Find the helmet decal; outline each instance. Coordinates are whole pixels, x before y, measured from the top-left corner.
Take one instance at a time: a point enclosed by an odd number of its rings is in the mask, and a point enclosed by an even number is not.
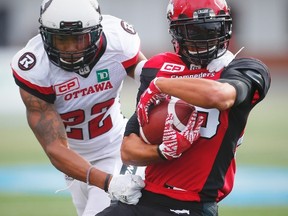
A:
[[[172,0],[170,0],[167,7],[167,18],[170,19],[168,18],[174,15],[174,6]]]
[[[40,10],[40,15],[41,15],[45,12],[52,2],[54,0],[44,0],[42,3]]]
[[[98,2],[94,0],[90,0],[90,2],[92,6],[93,7],[94,7],[97,12],[100,13],[101,13],[99,3]]]
[[[218,6],[218,7],[220,10],[225,7],[227,7],[227,5],[226,1],[220,0],[214,0],[215,5]]]

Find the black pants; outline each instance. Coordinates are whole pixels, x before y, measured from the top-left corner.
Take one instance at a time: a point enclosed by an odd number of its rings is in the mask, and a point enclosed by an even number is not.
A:
[[[181,215],[186,216],[184,215],[191,216],[218,216],[218,207],[216,202],[203,203],[182,201],[176,200],[162,195],[154,194],[150,192],[143,190],[141,199],[137,205],[130,205],[119,202],[110,204],[112,205],[105,209],[100,213],[97,214],[97,216],[162,216]]]

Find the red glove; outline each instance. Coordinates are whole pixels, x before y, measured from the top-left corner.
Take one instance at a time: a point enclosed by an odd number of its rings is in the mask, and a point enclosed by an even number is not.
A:
[[[180,132],[179,132],[172,128],[173,123],[173,114],[168,114],[165,124],[163,138],[163,143],[158,146],[158,151],[161,157],[168,160],[173,160],[171,159],[177,158],[181,156],[183,152],[190,148],[194,141],[196,141],[200,136],[200,128],[203,122],[203,116],[199,116],[197,119],[197,112],[198,111],[194,110],[190,117],[188,122],[184,130]]]
[[[149,122],[148,117],[148,110],[150,105],[152,104],[156,104],[160,101],[165,99],[167,96],[166,94],[162,93],[161,92],[159,88],[157,87],[156,82],[156,80],[159,78],[154,78],[150,83],[149,87],[145,90],[141,96],[137,106],[137,113],[139,125],[143,126],[144,124]]]

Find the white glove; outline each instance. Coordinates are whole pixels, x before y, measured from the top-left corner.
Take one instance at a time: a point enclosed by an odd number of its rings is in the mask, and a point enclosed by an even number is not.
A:
[[[109,197],[113,200],[118,200],[124,203],[136,205],[138,202],[140,197],[142,196],[141,189],[144,188],[145,184],[143,180],[140,176],[136,175],[126,174],[124,175],[119,175],[113,176],[110,182],[108,189]]]

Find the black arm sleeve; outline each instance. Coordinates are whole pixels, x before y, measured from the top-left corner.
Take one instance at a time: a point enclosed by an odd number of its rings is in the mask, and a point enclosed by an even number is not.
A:
[[[228,83],[233,86],[236,90],[236,99],[233,106],[236,106],[240,104],[247,99],[247,96],[250,95],[253,90],[252,89],[252,85],[251,85],[248,83],[238,80],[234,79],[236,78],[235,76],[233,77],[220,79],[217,81],[224,83]]]
[[[137,103],[138,103],[142,94],[148,87],[151,81],[155,78],[158,71],[159,71],[158,69],[150,68],[143,68],[141,73],[140,78],[141,86],[140,84],[139,90],[137,96]]]
[[[127,123],[126,126],[124,136],[127,136],[131,134],[131,133],[135,133],[135,134],[139,135],[139,126],[140,128],[137,118],[137,116],[136,111],[130,118]]]

